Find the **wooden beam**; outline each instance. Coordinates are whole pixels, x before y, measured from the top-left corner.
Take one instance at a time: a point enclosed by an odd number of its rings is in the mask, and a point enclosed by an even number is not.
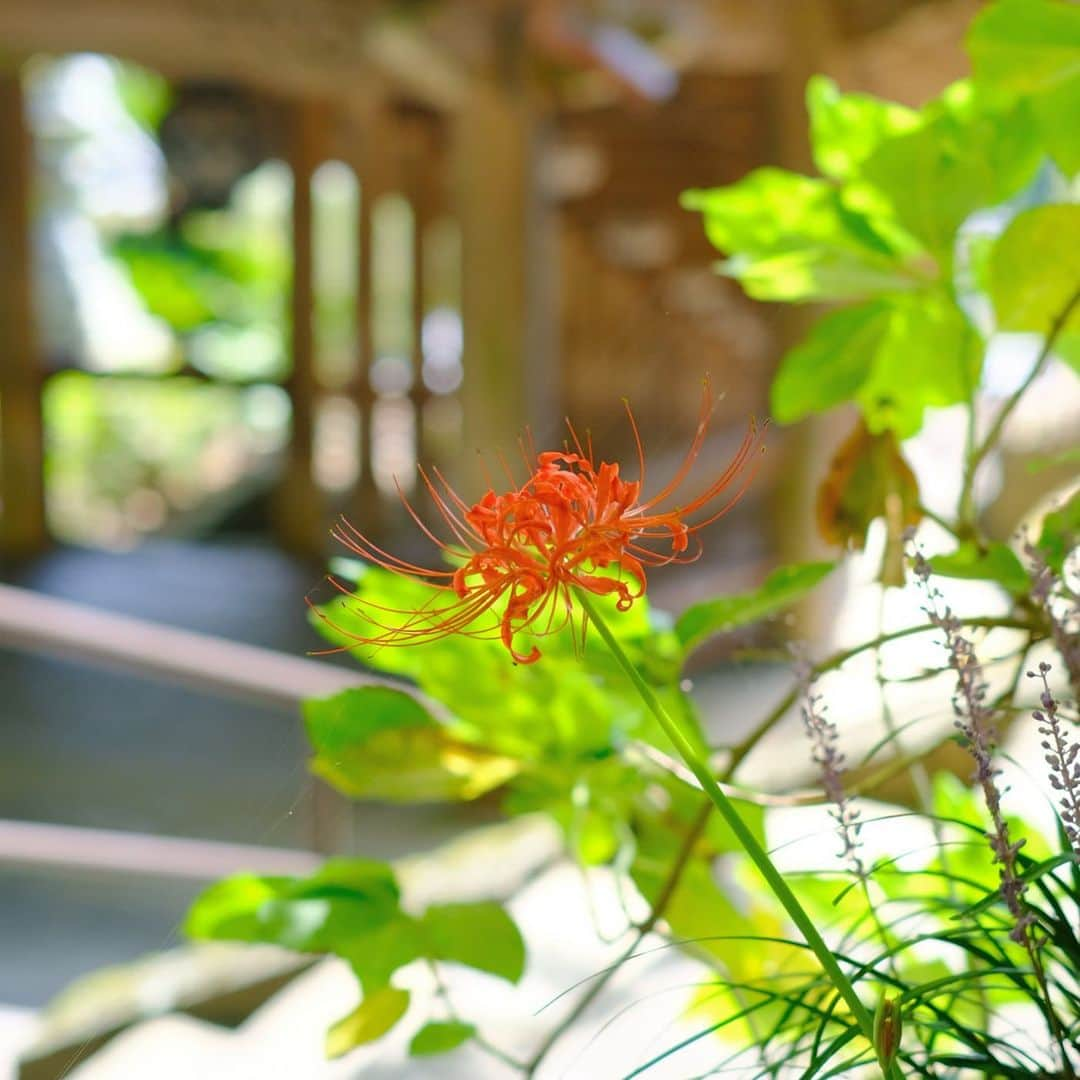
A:
[[[465,82],[461,63],[449,49],[442,49],[427,35],[424,17],[402,19],[382,0],[245,0],[236,4],[206,0],[37,0],[32,3],[0,2],[0,40],[11,53],[98,51],[137,61],[174,78],[235,80],[280,96],[362,101],[383,77],[413,97],[435,108],[454,108]]]
[[[0,423],[0,556],[23,557],[41,551],[47,544],[43,471],[43,437],[40,394],[42,374],[34,323],[31,224],[33,153],[31,137],[26,125],[23,95],[18,70],[0,70],[0,211]]]

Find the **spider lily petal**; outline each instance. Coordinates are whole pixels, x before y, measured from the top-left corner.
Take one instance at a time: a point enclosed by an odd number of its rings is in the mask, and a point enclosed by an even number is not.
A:
[[[595,462],[590,439],[584,447],[571,426],[573,450],[540,452],[525,484],[499,494],[492,489],[470,507],[436,470],[436,483],[421,470],[423,483],[453,540],[442,541],[401,494],[406,509],[426,537],[459,564],[453,569],[428,569],[396,558],[343,520],[332,535],[351,551],[393,573],[425,580],[435,593],[431,601],[412,611],[389,610],[354,596],[354,603],[374,632],[367,636],[333,628],[354,643],[343,648],[424,643],[457,633],[500,640],[516,663],[531,664],[542,655],[535,643],[523,654],[513,641],[520,632],[538,638],[561,631],[573,617],[573,589],[616,598],[617,610],[626,611],[646,592],[646,567],[694,561],[702,550],[695,534],[733,508],[753,477],[762,433],[752,421],[736,456],[721,474],[691,500],[663,509],[686,481],[703,446],[714,401],[706,381],[698,426],[687,454],[672,480],[654,497],[640,501],[646,459],[632,412],[626,407],[637,450],[640,479],[623,480],[618,463]]]

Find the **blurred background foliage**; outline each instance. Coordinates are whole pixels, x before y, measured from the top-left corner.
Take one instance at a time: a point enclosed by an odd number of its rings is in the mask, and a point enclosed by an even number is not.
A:
[[[167,80],[133,63],[96,55],[34,61],[27,82],[38,157],[39,304],[42,334],[51,367],[67,369],[49,377],[44,394],[50,524],[59,539],[94,546],[126,548],[147,534],[191,535],[205,530],[253,494],[269,489],[290,424],[288,398],[276,389],[288,376],[291,178],[288,166],[272,157],[235,179],[221,205],[204,206],[177,199],[162,150],[162,125],[176,99]],[[345,382],[355,363],[355,233],[359,191],[353,172],[339,162],[327,162],[314,178],[315,294],[313,313],[321,376],[330,389]],[[379,251],[373,253],[385,302],[377,305],[375,335],[384,352],[408,355],[409,209],[400,199],[380,208]]]

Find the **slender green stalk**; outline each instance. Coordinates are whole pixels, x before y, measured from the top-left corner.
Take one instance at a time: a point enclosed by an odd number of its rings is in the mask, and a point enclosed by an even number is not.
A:
[[[969,447],[958,509],[958,527],[961,532],[973,534],[975,529],[974,487],[976,474],[982,462],[997,443],[1007,421],[1031,385],[1046,366],[1057,340],[1080,301],[1080,288],[1068,300],[1049,326],[1042,346],[1034,364],[1027,377],[1002,406],[984,440],[976,446]]]
[[[578,589],[577,598],[617,662],[627,675],[643,700],[736,837],[815,954],[836,990],[847,1005],[860,1029],[870,1043],[874,1042],[873,1019],[809,916],[753,833],[739,815],[729,798],[725,795],[707,764],[625,653],[588,593]]]

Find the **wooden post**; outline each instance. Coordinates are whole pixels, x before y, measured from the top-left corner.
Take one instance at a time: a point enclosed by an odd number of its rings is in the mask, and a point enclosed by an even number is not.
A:
[[[380,196],[388,189],[388,176],[392,174],[392,123],[387,115],[385,102],[380,99],[370,104],[361,117],[362,147],[357,171],[360,183],[360,204],[358,217],[356,314],[358,359],[353,385],[353,392],[360,419],[360,470],[350,512],[351,521],[366,535],[380,536],[383,524],[382,502],[375,481],[373,463],[373,416],[375,396],[370,377],[375,358],[374,309],[373,209]]]
[[[783,29],[784,59],[774,78],[772,108],[776,156],[783,167],[815,175],[809,136],[809,120],[805,102],[805,86],[811,75],[827,70],[836,35],[830,0],[806,0],[798,4],[788,4],[783,0],[775,0],[774,25]],[[813,416],[785,433],[785,467],[776,471],[780,479],[772,500],[774,534],[779,554],[785,563],[815,558],[828,558],[835,554],[816,534],[814,523],[817,488],[825,474],[830,449],[837,445],[835,417],[826,422]],[[819,590],[798,608],[802,635],[812,640],[829,634],[829,618],[840,598],[836,581],[826,587],[832,594]],[[786,351],[801,342],[820,311],[809,305],[776,305],[774,316],[781,347]]]
[[[33,148],[26,122],[19,74],[17,70],[0,70],[0,198],[0,432],[0,556],[23,557],[39,552],[47,545],[44,493],[41,394],[42,375],[34,325],[32,265],[31,204]]]
[[[474,80],[453,126],[453,151],[462,241],[462,308],[464,339],[464,379],[462,389],[466,450],[513,455],[524,427],[530,424],[542,439],[550,429],[555,371],[552,344],[558,334],[550,278],[554,271],[554,259],[543,255],[550,226],[539,191],[537,161],[545,124],[524,83],[521,26],[511,21],[519,12],[507,11],[497,26],[502,60],[495,75]],[[472,454],[464,462],[462,482],[483,482],[481,465]]]
[[[291,347],[292,371],[285,385],[292,407],[291,435],[275,507],[275,527],[281,544],[294,553],[321,560],[327,545],[323,501],[315,481],[313,465],[314,428],[319,389],[315,370],[312,201],[312,175],[322,160],[326,136],[326,115],[323,107],[306,101],[288,104],[289,160],[293,175],[292,241],[293,265],[291,296]]]
[[[417,132],[411,143],[406,163],[407,171],[406,183],[413,214],[411,265],[412,290],[411,299],[411,360],[413,379],[409,395],[414,411],[416,436],[415,443],[416,460],[422,465],[430,465],[425,456],[425,410],[430,395],[423,379],[423,328],[427,307],[425,238],[431,215],[430,185],[428,181],[431,162],[423,132]]]

